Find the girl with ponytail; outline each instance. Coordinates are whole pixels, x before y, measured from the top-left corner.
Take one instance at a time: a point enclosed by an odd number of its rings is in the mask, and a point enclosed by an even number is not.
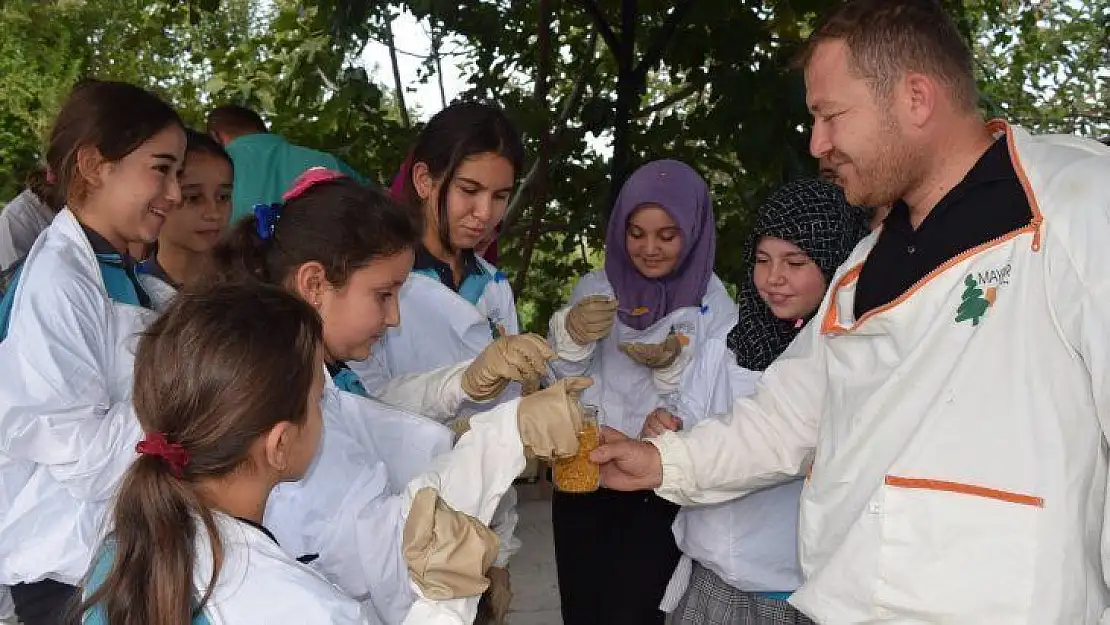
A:
[[[87,625],[171,625],[294,621],[300,623],[365,623],[359,604],[285,553],[262,523],[269,492],[280,482],[299,479],[306,473],[319,443],[322,427],[319,402],[323,386],[320,318],[302,301],[270,286],[255,285],[246,287],[217,287],[179,297],[140,339],[135,362],[133,407],[146,437],[135,447],[140,454],[123,477],[111,514],[112,529],[86,587],[90,590],[82,609]]]

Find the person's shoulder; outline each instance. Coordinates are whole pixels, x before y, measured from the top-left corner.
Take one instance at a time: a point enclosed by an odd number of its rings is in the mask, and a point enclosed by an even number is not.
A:
[[[735,300],[729,293],[724,283],[717,275],[713,274],[709,282],[703,301],[702,310],[703,314],[711,314],[718,324],[724,324],[726,334],[738,319],[738,306]]]
[[[1082,213],[1088,211],[1083,207],[1100,207],[1104,211],[1110,209],[1110,194],[1106,194],[1106,182],[1110,175],[1110,147],[1094,140],[1068,135],[1032,135],[1018,127],[1011,130],[1016,158],[1015,166],[1019,176],[1029,187],[1040,211],[1047,217],[1063,213]]]
[[[345,173],[349,168],[335,155],[325,151],[314,148],[293,143],[286,141],[286,150],[291,154],[295,155],[295,159],[303,164],[306,168],[313,167],[323,167]]]
[[[210,608],[231,622],[281,622],[285,622],[292,613],[297,615],[297,622],[311,625],[360,623],[364,622],[359,604],[344,594],[319,573],[297,562],[269,538],[256,529],[221,515],[215,515],[214,519],[221,535],[225,555],[210,600]],[[211,571],[206,541],[198,536],[198,573]],[[197,531],[204,532],[202,524]]]
[[[87,243],[83,245],[67,231],[68,223],[64,220],[58,220],[44,231],[41,239],[26,258],[21,269],[20,283],[24,293],[34,293],[37,297],[70,301],[85,299],[102,299],[98,270],[93,259],[85,255]]]
[[[0,210],[0,219],[10,219],[21,214],[33,209],[36,202],[40,202],[37,196],[29,189],[25,189],[6,204]]]
[[[506,273],[479,255],[475,254],[474,258],[483,272],[490,276],[493,284],[499,285],[503,288],[511,290],[511,284]]]
[[[1106,181],[1110,179],[1110,148],[1096,141],[1073,136],[1055,135],[1035,136],[1016,128],[1012,132],[1016,154],[1015,169],[1030,195],[1030,203],[1042,220],[1043,240],[1047,250],[1057,249],[1073,259],[1107,250],[1105,238],[1110,220],[1110,195],[1106,191]]]

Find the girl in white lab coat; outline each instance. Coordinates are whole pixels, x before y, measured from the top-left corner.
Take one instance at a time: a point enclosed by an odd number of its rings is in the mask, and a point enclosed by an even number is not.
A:
[[[847,204],[840,189],[823,180],[801,180],[787,184],[770,196],[759,212],[747,252],[750,272],[739,289],[740,321],[729,334],[729,346],[735,354],[735,363],[729,363],[732,394],[737,397],[753,394],[759,375],[782,353],[818,309],[834,273],[868,231],[865,212]],[[673,529],[683,555],[663,603],[664,610],[675,613],[673,623],[684,625],[785,625],[813,623],[785,600],[803,583],[797,552],[798,509],[803,480],[798,479],[725,504],[681,509]]]
[[[85,625],[161,625],[290,622],[318,625],[368,623],[359,604],[317,573],[287,554],[264,524],[264,511],[272,489],[280,482],[300,479],[307,471],[319,445],[323,425],[319,404],[324,385],[321,322],[311,306],[279,289],[260,285],[219,286],[183,295],[142,335],[136,354],[133,405],[145,435],[135,450],[140,454],[124,475],[112,508],[111,527],[87,580],[82,610]]]
[[[653,435],[664,429],[693,426],[700,419],[728,408],[731,399],[727,394],[727,332],[737,323],[736,306],[713,271],[715,255],[715,225],[707,184],[691,167],[673,160],[660,160],[642,166],[626,181],[612,213],[607,233],[605,269],[587,275],[575,286],[570,304],[550,319],[550,339],[560,358],[551,365],[558,375],[589,375],[596,381],[585,400],[601,408],[603,424],[634,437]],[[680,556],[670,529],[678,508],[648,492],[624,493],[603,489],[590,494],[555,493],[552,509],[556,555],[564,624],[642,625],[664,622],[658,603]],[[670,413],[654,410],[663,405]]]
[[[155,95],[125,83],[88,81],[75,88],[59,114],[50,137],[47,160],[67,205],[35,242],[0,303],[0,395],[0,584],[11,585],[18,618],[26,625],[56,624],[88,566],[102,516],[142,434],[130,408],[133,340],[154,315],[147,295],[137,281],[128,245],[154,242],[167,214],[180,200],[178,175],[185,153],[185,132],[175,111]]]
[[[316,168],[303,175],[285,195],[285,204],[256,207],[255,214],[240,221],[213,251],[214,281],[233,283],[256,281],[282,286],[317,308],[323,320],[323,347],[329,376],[322,401],[325,426],[321,453],[303,482],[279,485],[268,503],[268,525],[285,549],[307,561],[350,595],[368,604],[373,623],[468,623],[474,616],[496,548],[487,561],[473,558],[483,544],[476,533],[463,544],[438,554],[439,568],[431,566],[426,536],[428,527],[423,502],[435,503],[441,515],[466,513],[488,524],[500,499],[524,465],[524,446],[547,458],[576,446],[573,428],[578,409],[572,399],[582,387],[580,381],[551,389],[471,418],[472,430],[452,449],[452,433],[441,424],[370,399],[344,360],[365,359],[378,337],[398,322],[397,295],[413,264],[413,248],[421,232],[420,215],[393,202],[382,193],[336,173]],[[415,394],[407,403],[419,404],[432,388],[447,391],[438,402],[460,401],[464,388],[505,386],[524,368],[538,376],[546,357],[523,338],[523,347],[504,342],[467,364],[409,377],[403,384]],[[561,432],[561,446],[554,450],[532,431],[532,423]],[[444,579],[437,571],[446,566],[452,574]],[[421,499],[425,490],[433,499]]]
[[[482,103],[462,102],[449,106],[432,117],[422,131],[410,155],[411,166],[405,174],[400,199],[424,215],[424,227],[413,270],[400,295],[402,325],[390,329],[375,348],[371,361],[352,364],[371,394],[392,403],[384,387],[399,376],[421,373],[471,360],[502,336],[519,334],[520,328],[511,286],[505,275],[476,254],[475,248],[492,234],[504,215],[517,176],[523,165],[523,147],[518,133],[500,108]],[[514,535],[517,520],[515,491],[509,491],[493,524],[503,545],[491,576],[494,582],[488,599],[494,621],[502,621],[511,601],[507,563],[521,545]],[[480,408],[468,400],[456,411],[436,416],[450,423]],[[515,384],[499,397],[505,401],[519,395],[521,388]]]
[[[180,182],[182,198],[181,206],[167,214],[165,222],[160,232],[155,253],[137,266],[141,281],[150,295],[155,308],[159,311],[168,304],[168,299],[185,284],[192,284],[206,270],[209,252],[226,229],[230,218],[233,171],[232,161],[221,145],[206,134],[189,129],[187,133],[186,159]]]

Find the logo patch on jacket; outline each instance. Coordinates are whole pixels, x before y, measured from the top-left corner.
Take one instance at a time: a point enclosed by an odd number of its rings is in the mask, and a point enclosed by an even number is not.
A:
[[[977,326],[994,302],[997,295],[997,286],[989,286],[984,290],[979,281],[970,273],[964,281],[965,288],[961,296],[961,302],[957,310],[957,314],[955,318],[956,323],[971,321],[972,326]]]

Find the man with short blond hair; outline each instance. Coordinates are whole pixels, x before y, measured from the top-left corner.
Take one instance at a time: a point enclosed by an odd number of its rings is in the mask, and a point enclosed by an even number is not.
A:
[[[829,163],[852,204],[893,207],[881,230],[864,240],[834,278],[817,316],[764,375],[755,396],[735,402],[731,414],[644,442],[625,440],[611,432],[593,456],[609,489],[653,489],[664,498],[687,505],[727,501],[808,472],[801,508],[798,547],[806,582],[789,601],[818,623],[1108,624],[1107,432],[1110,428],[1110,272],[1110,148],[1072,136],[1036,136],[1002,122],[985,124],[976,106],[970,53],[949,16],[929,0],[854,0],[843,5],[815,32],[804,57],[807,103],[814,117],[811,152]]]

